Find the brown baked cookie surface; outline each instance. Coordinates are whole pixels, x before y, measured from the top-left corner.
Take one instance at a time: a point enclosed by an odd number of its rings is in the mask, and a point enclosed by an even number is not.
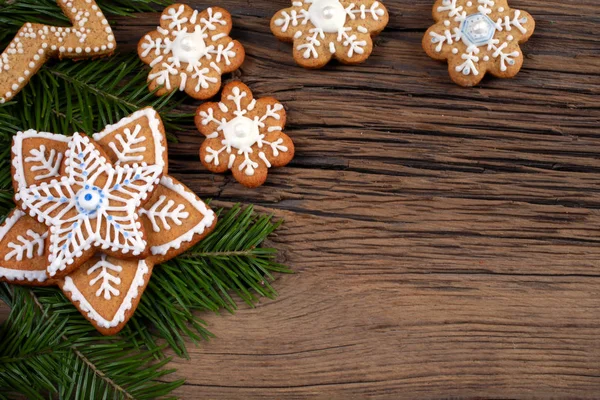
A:
[[[535,22],[532,16],[525,11],[510,9],[507,0],[436,0],[433,9],[433,14],[436,24],[429,28],[422,40],[423,48],[430,57],[439,60],[447,60],[449,73],[453,81],[462,86],[473,86],[479,83],[488,72],[497,77],[506,78],[514,77],[521,69],[524,57],[519,45],[527,41],[535,31]]]
[[[366,61],[372,52],[373,48],[372,38],[380,33],[387,25],[389,21],[389,15],[387,9],[380,1],[372,0],[294,0],[291,7],[281,10],[274,15],[271,21],[271,29],[274,35],[281,40],[288,42],[293,42],[293,55],[296,62],[303,67],[315,69],[324,67],[333,57],[346,64],[357,64]]]
[[[220,103],[206,103],[198,108],[195,119],[198,130],[207,137],[200,150],[201,161],[206,168],[215,173],[221,173],[231,170],[235,179],[244,186],[254,188],[262,185],[267,179],[268,171],[271,167],[283,167],[293,159],[295,150],[293,142],[283,131],[286,121],[286,113],[283,105],[273,98],[254,99],[252,92],[246,85],[240,82],[232,82],[225,86]]]
[[[159,27],[154,31],[148,33],[139,41],[138,52],[140,59],[152,68],[148,76],[149,89],[159,96],[165,95],[177,90],[184,91],[190,96],[197,99],[207,99],[215,95],[220,90],[222,74],[233,72],[241,66],[245,58],[245,52],[242,45],[229,37],[232,26],[232,17],[226,10],[219,7],[212,7],[200,12],[182,4],[175,4],[166,8],[161,15]]]

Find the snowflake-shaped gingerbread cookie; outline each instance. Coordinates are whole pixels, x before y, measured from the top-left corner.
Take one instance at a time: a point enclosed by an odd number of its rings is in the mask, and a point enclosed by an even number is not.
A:
[[[523,55],[519,45],[527,41],[534,32],[535,22],[531,15],[524,11],[509,8],[507,0],[437,0],[433,8],[433,16],[436,22],[426,33],[423,39],[423,48],[430,57],[440,60],[448,60],[450,77],[458,84],[464,86],[473,86],[480,82],[487,71],[495,76],[505,78],[514,77],[521,69],[523,62]]]
[[[89,138],[76,135],[72,137],[34,131],[21,132],[14,136],[12,166],[15,190],[24,209],[16,209],[0,227],[0,281],[37,286],[58,285],[88,320],[103,334],[117,334],[133,314],[151,276],[153,267],[182,253],[200,241],[214,229],[217,217],[192,191],[168,175],[167,149],[164,128],[159,116],[152,108],[139,111]],[[134,199],[142,199],[142,191],[147,194],[138,207],[124,206]],[[53,262],[58,254],[65,262],[57,267]],[[142,231],[145,248],[136,247]],[[47,226],[47,216],[60,222],[55,225]],[[66,188],[65,176],[74,183]],[[98,237],[96,229],[107,234]],[[72,256],[74,264],[67,263]],[[151,176],[143,170],[153,171]]]
[[[299,65],[308,68],[320,68],[324,66],[334,57],[344,63],[353,64],[364,62],[370,55],[373,49],[372,37],[380,33],[388,25],[389,17],[387,9],[380,1],[372,0],[293,0],[292,7],[281,10],[272,18],[271,27],[273,34],[281,40],[293,42],[293,49],[294,58]]]
[[[184,91],[194,99],[207,99],[215,95],[221,87],[221,75],[235,71],[242,65],[246,54],[242,45],[228,36],[233,26],[231,16],[225,9],[213,7],[200,12],[182,4],[176,4],[166,8],[161,15],[159,27],[142,38],[138,45],[138,53],[142,61],[152,68],[148,76],[149,88],[160,96],[177,90]]]
[[[207,103],[199,107],[195,119],[199,131],[207,137],[200,150],[201,161],[206,168],[215,173],[222,173],[230,169],[236,180],[246,187],[253,188],[260,186],[266,181],[269,167],[284,167],[293,159],[295,150],[292,140],[282,132],[286,121],[286,113],[284,107],[275,98],[263,98],[256,100],[248,87],[240,82],[232,82],[224,87],[220,103]]]

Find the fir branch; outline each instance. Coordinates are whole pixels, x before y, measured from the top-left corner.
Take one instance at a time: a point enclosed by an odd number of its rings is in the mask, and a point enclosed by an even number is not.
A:
[[[9,125],[0,129],[0,140],[6,140],[7,135],[12,136],[17,130],[32,129],[49,132],[69,134],[76,131],[91,134],[101,131],[104,127],[144,107],[151,106],[160,113],[167,130],[178,130],[189,123],[190,116],[174,110],[186,98],[178,92],[168,96],[157,97],[147,89],[147,69],[135,54],[76,62],[70,60],[44,65],[17,97],[11,102],[0,106],[0,120],[6,119]]]
[[[276,262],[276,250],[259,247],[279,226],[270,216],[258,216],[251,207],[243,209],[238,205],[227,212],[219,211],[220,219],[214,232],[188,252],[172,261],[157,267],[133,317],[118,337],[103,338],[57,288],[40,288],[28,289],[0,284],[0,296],[11,308],[10,324],[6,323],[0,332],[0,394],[8,387],[31,398],[39,398],[39,393],[55,393],[60,398],[129,398],[142,399],[167,396],[184,382],[162,382],[163,378],[173,371],[163,369],[169,361],[157,343],[162,338],[179,356],[187,356],[186,339],[196,342],[213,337],[198,316],[199,311],[219,312],[223,309],[233,313],[237,306],[233,293],[252,306],[259,296],[274,298],[276,293],[270,284],[274,272],[290,272],[287,268]],[[36,346],[22,346],[35,350],[17,357],[1,344],[20,343],[7,335],[16,335],[22,339],[25,334]],[[38,365],[47,373],[38,375],[39,381],[30,381],[28,375],[22,375],[22,383],[16,385],[11,381],[17,361],[23,370],[37,371]],[[23,313],[36,320],[25,326],[44,327],[49,333],[41,336],[22,330]],[[33,364],[35,359],[47,359],[44,364]],[[62,376],[55,376],[56,371],[60,371]]]
[[[157,350],[140,350],[126,337],[103,337],[81,315],[57,288],[30,289],[2,284],[0,290],[1,297],[12,308],[9,318],[0,331],[0,393],[18,393],[33,399],[44,399],[46,394],[56,395],[60,398],[88,399],[93,398],[144,399],[162,398],[181,385],[184,381],[163,382],[164,377],[175,371],[163,369],[170,360],[166,357],[157,362]]]
[[[222,309],[232,313],[238,306],[230,293],[234,293],[246,303],[252,306],[259,297],[275,298],[276,292],[269,282],[273,280],[273,273],[279,272],[286,273],[291,272],[286,267],[276,262],[277,250],[258,247],[280,226],[269,217],[256,215],[251,206],[244,209],[237,205],[226,213],[219,211],[220,219],[214,232],[204,240],[186,253],[154,269],[153,276],[133,318],[126,330],[132,329],[131,333],[142,338],[144,345],[151,348],[156,346],[152,335],[146,335],[134,328],[140,326],[149,326],[153,328],[153,333],[166,341],[179,356],[188,356],[185,345],[186,338],[195,342],[212,337],[202,320],[194,313],[200,311],[218,312]]]

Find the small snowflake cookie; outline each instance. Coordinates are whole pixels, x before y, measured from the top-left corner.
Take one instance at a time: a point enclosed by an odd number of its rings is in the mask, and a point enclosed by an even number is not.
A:
[[[114,35],[106,19],[94,0],[57,0],[58,4],[72,23],[72,27],[58,27],[35,23],[26,23],[19,31],[0,56],[0,104],[10,100],[28,83],[30,79],[49,58],[73,58],[78,59],[93,58],[112,54],[116,47]]]
[[[426,33],[423,39],[423,48],[430,57],[440,60],[448,60],[450,77],[458,84],[464,86],[473,86],[480,82],[487,71],[496,77],[507,78],[514,77],[522,67],[523,57],[519,44],[526,42],[534,32],[535,22],[531,15],[524,11],[509,8],[507,0],[437,0],[433,8],[433,16],[436,22]]]
[[[158,114],[151,107],[139,111],[89,138],[78,133],[71,137],[34,131],[20,132],[14,138],[12,150],[12,167],[16,200],[19,206],[0,227],[0,281],[37,286],[58,285],[88,320],[101,332],[108,335],[118,333],[133,314],[155,266],[180,254],[199,242],[215,228],[216,216],[192,191],[168,175],[167,149],[163,125]]]
[[[284,41],[293,42],[293,52],[294,58],[299,65],[308,68],[320,68],[324,66],[334,57],[343,63],[350,64],[356,64],[364,62],[370,55],[373,49],[372,37],[378,35],[387,25],[389,21],[389,15],[387,9],[381,2],[374,0],[293,0],[292,7],[281,10],[271,19],[271,30],[276,37]]]
[[[166,8],[161,15],[159,27],[142,38],[138,45],[138,53],[141,60],[152,68],[148,76],[149,88],[160,96],[170,93],[176,90],[184,91],[193,98],[203,100],[214,96],[220,90],[222,74],[233,72],[241,66],[246,55],[242,45],[228,36],[232,28],[232,20],[230,14],[222,8],[214,7],[199,12],[184,4],[176,4]]]
[[[286,122],[286,113],[284,107],[275,98],[263,98],[256,100],[248,87],[240,82],[232,82],[224,87],[220,103],[207,103],[199,107],[195,119],[199,131],[207,137],[200,150],[201,161],[206,168],[215,173],[222,173],[230,169],[236,180],[246,187],[253,188],[260,186],[266,181],[269,167],[284,167],[293,159],[295,150],[292,140],[282,132]]]

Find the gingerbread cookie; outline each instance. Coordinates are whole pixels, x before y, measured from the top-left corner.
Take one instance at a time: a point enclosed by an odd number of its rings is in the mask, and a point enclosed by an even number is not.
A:
[[[293,0],[292,7],[281,10],[271,19],[271,30],[276,37],[284,41],[293,42],[293,52],[294,58],[299,65],[308,68],[320,68],[324,66],[334,57],[343,63],[350,64],[362,63],[369,57],[373,49],[372,37],[377,35],[388,25],[389,17],[387,9],[380,1],[372,0]]]
[[[519,45],[527,41],[535,30],[535,22],[531,15],[524,11],[509,8],[507,0],[437,0],[433,8],[433,16],[436,22],[426,33],[422,42],[424,50],[430,57],[440,60],[448,60],[448,68],[452,80],[462,86],[473,86],[479,83],[487,72],[497,77],[506,78],[514,77],[521,69],[523,62],[523,55]]]
[[[263,98],[255,101],[249,88],[241,82],[231,82],[223,88],[221,103],[205,103],[198,108],[195,121],[199,131],[207,137],[200,150],[200,158],[205,167],[214,173],[221,173],[231,169],[236,180],[246,187],[253,188],[260,186],[266,181],[269,167],[284,167],[294,158],[294,145],[291,139],[282,132],[286,121],[286,113],[284,108],[275,98]]]
[[[242,65],[246,54],[242,45],[228,36],[232,28],[232,20],[230,14],[222,8],[214,7],[199,12],[184,4],[176,4],[166,8],[163,12],[160,21],[160,25],[156,30],[145,35],[138,44],[138,53],[141,60],[152,68],[148,76],[149,88],[160,96],[170,93],[176,90],[184,91],[194,99],[207,99],[215,95],[221,87],[221,75],[235,71]]]
[[[83,59],[111,55],[117,47],[114,36],[108,22],[94,0],[56,0],[64,13],[71,21],[74,26],[68,27],[57,27],[34,23],[26,23],[0,56],[0,104],[10,100],[28,83],[30,79],[49,58],[68,58]]]
[[[164,128],[159,116],[152,108],[139,111],[86,140],[77,135],[70,137],[32,131],[16,134],[13,144],[13,170],[15,191],[19,194],[36,186],[53,185],[63,182],[62,176],[67,170],[66,164],[77,172],[75,179],[78,186],[88,183],[88,190],[83,186],[76,193],[75,207],[84,208],[80,215],[73,216],[65,229],[75,229],[77,233],[67,239],[83,241],[88,227],[111,226],[108,239],[123,238],[126,228],[117,222],[117,218],[125,218],[125,213],[108,218],[118,208],[111,205],[123,195],[130,199],[138,196],[145,186],[143,176],[134,175],[126,182],[129,171],[141,167],[157,170],[163,176],[152,181],[153,188],[128,217],[135,222],[135,229],[144,232],[145,248],[135,257],[132,245],[126,253],[123,248],[104,248],[100,242],[90,244],[96,250],[85,261],[80,262],[86,250],[73,256],[81,265],[61,277],[65,272],[59,269],[51,277],[53,248],[49,238],[57,232],[48,226],[18,209],[14,211],[0,228],[0,280],[36,286],[59,285],[67,296],[99,331],[108,335],[118,333],[131,317],[151,276],[153,267],[182,253],[200,241],[214,229],[217,217],[192,191],[168,175],[167,152]],[[33,214],[59,214],[73,202],[66,197],[66,201],[53,194],[52,201],[45,195],[46,204]],[[113,184],[97,186],[98,190],[93,190],[90,180],[100,181],[102,174],[108,174]],[[87,150],[96,155],[91,168],[85,168],[89,161]],[[73,156],[79,161],[78,166],[69,161]],[[86,190],[96,197],[86,200]],[[80,153],[72,151],[85,143]],[[91,207],[94,198],[100,207]],[[77,226],[83,226],[82,233],[77,232]],[[85,209],[89,204],[94,214]],[[110,176],[111,168],[117,172]]]

